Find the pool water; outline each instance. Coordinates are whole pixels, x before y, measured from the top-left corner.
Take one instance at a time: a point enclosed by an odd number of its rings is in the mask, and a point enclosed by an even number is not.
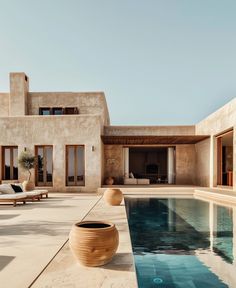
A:
[[[138,198],[126,197],[125,202],[135,262],[138,284],[139,288],[152,288],[159,287],[172,288],[176,287],[181,288],[215,288],[236,287],[236,268],[233,253],[235,253],[236,247],[233,248],[233,208],[227,207],[219,206],[210,202],[193,199],[178,199]]]

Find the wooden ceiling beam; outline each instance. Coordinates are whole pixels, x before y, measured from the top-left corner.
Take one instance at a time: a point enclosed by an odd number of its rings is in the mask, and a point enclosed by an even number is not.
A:
[[[177,135],[171,136],[152,136],[154,135],[146,136],[136,136],[132,135],[130,136],[101,136],[102,139],[104,144],[115,145],[164,145],[191,144],[195,144],[206,139],[210,137],[209,135],[199,135],[175,136]]]

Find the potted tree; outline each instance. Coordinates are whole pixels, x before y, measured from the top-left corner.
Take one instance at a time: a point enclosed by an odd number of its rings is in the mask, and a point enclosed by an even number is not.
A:
[[[24,191],[30,191],[34,189],[34,184],[31,180],[30,182],[31,176],[31,169],[34,168],[35,160],[35,158],[33,154],[29,151],[22,151],[20,155],[18,160],[20,167],[24,170],[28,172],[28,179],[23,182],[23,187]]]

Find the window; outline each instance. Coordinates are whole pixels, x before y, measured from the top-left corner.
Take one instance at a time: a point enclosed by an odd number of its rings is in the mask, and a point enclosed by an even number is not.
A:
[[[63,115],[63,108],[52,108],[52,114],[55,115]]]
[[[66,108],[60,107],[40,107],[39,110],[39,115],[68,115],[79,114],[79,111],[77,107],[64,107]]]
[[[39,108],[39,114],[42,115],[50,115],[51,113],[51,109],[49,108]]]
[[[39,186],[52,186],[53,176],[53,147],[51,146],[36,146],[36,151],[37,163],[35,171],[36,173],[36,185]]]
[[[5,146],[7,147],[2,147],[2,162],[3,180],[18,180],[18,149],[17,147],[9,146]]]
[[[84,146],[78,145],[69,145],[67,146],[66,147],[66,185],[69,186],[84,186],[85,184],[84,161],[85,163],[84,154]]]
[[[79,114],[78,108],[76,107],[65,107],[64,110],[64,114],[71,115],[75,114]]]

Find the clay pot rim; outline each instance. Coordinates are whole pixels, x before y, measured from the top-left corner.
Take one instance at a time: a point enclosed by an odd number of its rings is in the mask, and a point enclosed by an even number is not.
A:
[[[112,230],[115,226],[115,224],[108,221],[82,221],[78,222],[73,225],[76,229],[84,231],[86,230],[93,231],[99,231],[103,230],[101,231],[107,230],[105,231]],[[91,223],[97,224],[101,224],[110,225],[107,227],[102,227],[102,228],[100,227],[96,228],[82,227],[77,225],[86,224],[93,224]]]

